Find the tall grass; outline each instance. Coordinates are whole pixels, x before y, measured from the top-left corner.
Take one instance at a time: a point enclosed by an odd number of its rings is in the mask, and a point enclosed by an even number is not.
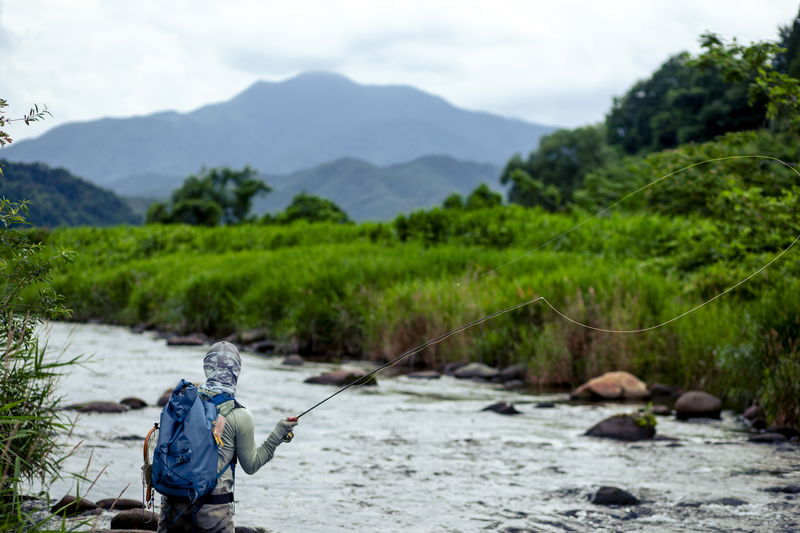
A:
[[[392,224],[259,226],[204,228],[177,226],[99,229],[63,229],[46,236],[49,243],[78,251],[76,263],[53,281],[80,320],[95,318],[117,323],[220,336],[255,326],[266,326],[274,336],[295,340],[303,353],[335,357],[346,354],[384,360],[447,330],[517,302],[542,295],[567,315],[581,322],[608,329],[635,329],[659,324],[705,301],[770,259],[770,251],[745,256],[736,242],[720,238],[721,230],[711,221],[696,218],[627,214],[600,217],[548,244],[549,239],[585,220],[586,214],[554,215],[512,207],[461,213],[437,209],[397,218]],[[572,385],[607,370],[627,369],[646,379],[711,390],[742,406],[796,376],[795,350],[797,308],[773,287],[776,280],[798,280],[799,263],[785,260],[733,293],[662,329],[635,335],[605,334],[570,324],[541,304],[534,304],[474,328],[418,355],[411,364],[431,366],[454,360],[476,360],[495,365],[525,362],[540,385]],[[781,324],[769,310],[781,307],[789,313]]]

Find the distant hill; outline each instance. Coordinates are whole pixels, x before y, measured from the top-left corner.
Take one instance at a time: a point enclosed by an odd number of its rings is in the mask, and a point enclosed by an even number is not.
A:
[[[136,215],[125,202],[113,193],[72,175],[64,168],[52,168],[40,163],[31,164],[17,163],[0,160],[4,174],[0,178],[0,196],[13,200],[28,200],[30,204],[28,216],[29,221],[38,226],[76,226],[80,225],[103,226],[141,223],[141,218]]]
[[[4,156],[11,161],[36,162],[65,167],[95,183],[130,196],[163,196],[180,185],[185,177],[204,166],[252,166],[263,173],[286,174],[345,157],[357,158],[374,165],[391,165],[436,153],[460,159],[500,165],[516,152],[526,153],[537,146],[539,138],[554,128],[458,108],[443,99],[408,86],[379,86],[358,84],[342,76],[328,73],[306,73],[279,83],[259,81],[229,101],[205,106],[189,113],[165,112],[128,118],[112,118],[61,125],[35,139],[20,141],[4,149]]]
[[[283,209],[297,193],[304,191],[332,200],[348,213],[353,220],[388,220],[402,212],[438,205],[451,193],[456,192],[466,195],[481,183],[486,183],[496,188],[500,168],[490,164],[456,160],[448,156],[426,156],[409,162],[382,167],[355,158],[344,158],[306,170],[284,176],[269,176],[264,179],[274,189],[271,193],[255,201],[255,212],[276,211]]]

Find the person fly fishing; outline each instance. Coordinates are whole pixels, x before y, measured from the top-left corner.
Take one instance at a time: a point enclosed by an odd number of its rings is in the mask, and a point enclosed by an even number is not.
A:
[[[245,473],[252,475],[273,458],[276,448],[282,443],[291,440],[293,428],[297,425],[297,419],[281,419],[266,440],[259,445],[255,445],[254,422],[251,413],[235,400],[236,386],[241,369],[241,357],[236,346],[227,342],[217,342],[211,346],[203,361],[206,382],[198,387],[182,380],[173,393],[161,416],[159,439],[152,466],[152,486],[163,495],[158,528],[158,533],[234,533],[233,513],[235,471],[237,463]],[[204,453],[207,466],[202,466]],[[197,474],[197,479],[186,479]],[[201,482],[204,473],[206,480]]]

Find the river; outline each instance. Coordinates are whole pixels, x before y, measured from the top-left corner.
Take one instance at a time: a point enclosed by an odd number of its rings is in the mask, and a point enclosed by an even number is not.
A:
[[[733,414],[726,412],[721,421],[682,422],[659,417],[658,434],[678,439],[625,443],[582,436],[584,431],[607,416],[636,408],[630,405],[570,405],[565,395],[512,393],[492,385],[443,377],[434,381],[383,377],[378,386],[346,391],[300,420],[293,443],[281,445],[272,461],[252,477],[239,472],[236,485],[236,523],[281,532],[421,531],[595,531],[799,531],[798,496],[764,491],[770,487],[800,484],[800,446],[791,442],[780,446],[749,443]],[[203,347],[168,347],[163,340],[115,326],[53,323],[46,328],[49,358],[82,355],[91,359],[64,376],[60,389],[64,404],[138,396],[151,404],[180,378],[201,382]],[[65,472],[80,472],[97,481],[85,497],[94,500],[116,496],[141,498],[141,440],[130,440],[144,435],[159,418],[158,406],[116,414],[81,414],[68,441],[81,446],[65,463]],[[332,365],[281,366],[281,359],[245,353],[237,396],[256,419],[257,440],[270,432],[277,420],[308,408],[335,389],[302,383],[304,379],[329,369]],[[623,488],[644,501],[639,507],[611,508],[592,504],[588,497],[604,484]],[[513,417],[480,410],[500,400],[512,402],[524,413]],[[75,482],[64,480],[50,488],[54,498],[66,493]],[[107,527],[110,514],[98,517],[97,527]],[[541,401],[557,401],[554,408],[536,408]],[[734,506],[721,498],[736,498],[746,503]],[[85,481],[79,485],[82,496],[88,487]]]

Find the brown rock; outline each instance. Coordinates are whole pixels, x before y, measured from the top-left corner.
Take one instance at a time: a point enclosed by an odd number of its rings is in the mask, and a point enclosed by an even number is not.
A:
[[[438,379],[442,376],[438,371],[434,370],[427,370],[423,371],[412,372],[406,375],[406,377],[414,379]]]
[[[143,502],[135,499],[119,498],[121,499],[113,498],[109,498],[105,499],[99,500],[96,503],[97,507],[108,510],[114,510],[118,511],[141,508],[145,508]]]
[[[641,423],[633,416],[621,414],[613,416],[598,423],[587,431],[585,435],[627,441],[636,441],[648,439],[652,439],[655,435],[655,428]]]
[[[296,366],[302,366],[305,362],[301,356],[297,354],[292,354],[284,358],[282,362],[283,365]]]
[[[500,374],[498,370],[482,363],[473,362],[458,368],[452,374],[459,379],[483,379],[488,380],[496,377]]]
[[[131,409],[139,409],[147,407],[147,403],[143,400],[139,398],[133,397],[126,397],[119,402],[120,404],[128,406]]]
[[[774,432],[768,432],[750,436],[748,439],[750,442],[759,443],[781,443],[787,440],[786,436],[780,433]]]
[[[173,390],[174,389],[170,388],[165,390],[159,398],[156,403],[158,407],[164,407],[168,403],[172,393]]]
[[[710,394],[700,391],[688,391],[679,397],[674,406],[676,416],[679,420],[683,420],[691,418],[720,418],[720,414],[722,403],[720,399]]]
[[[143,509],[132,509],[123,511],[113,517],[111,521],[111,530],[128,529],[135,529],[152,531],[156,531],[158,527],[158,515],[151,511]]]
[[[113,402],[99,401],[89,402],[74,404],[65,407],[66,410],[73,410],[85,413],[119,413],[127,411],[130,409],[128,406]]]
[[[678,387],[659,383],[655,383],[648,386],[651,397],[654,401],[659,401],[672,402],[685,392],[684,390]]]
[[[167,345],[172,346],[200,346],[206,344],[207,340],[203,334],[199,333],[195,333],[190,335],[184,336],[173,336],[167,339]]]
[[[518,363],[506,367],[502,369],[497,377],[498,381],[504,382],[515,381],[524,381],[528,370],[527,364],[522,363]]]
[[[576,389],[571,393],[571,397],[575,399],[594,400],[642,400],[649,397],[649,392],[645,384],[635,376],[627,372],[620,371],[606,373],[590,380]]]
[[[248,344],[246,347],[248,351],[260,353],[274,353],[276,349],[276,345],[275,341],[269,340],[263,340]]]
[[[262,327],[258,328],[254,328],[243,331],[238,334],[238,339],[240,343],[245,344],[250,344],[267,339],[269,333],[267,329]]]
[[[359,370],[339,370],[308,378],[304,381],[305,383],[341,386],[347,385],[365,376],[366,372]],[[358,385],[377,385],[377,382],[373,375],[363,383]]]
[[[755,404],[747,408],[742,414],[743,417],[751,421],[764,418],[763,411],[759,405]]]
[[[50,508],[51,513],[69,516],[76,515],[97,509],[97,505],[94,503],[84,498],[79,499],[74,496],[66,495]]]
[[[522,414],[511,403],[503,402],[497,402],[482,409],[482,411],[490,411],[505,415],[511,415]]]
[[[672,409],[667,406],[661,405],[654,405],[651,410],[654,415],[661,416],[668,416],[672,414]]]

